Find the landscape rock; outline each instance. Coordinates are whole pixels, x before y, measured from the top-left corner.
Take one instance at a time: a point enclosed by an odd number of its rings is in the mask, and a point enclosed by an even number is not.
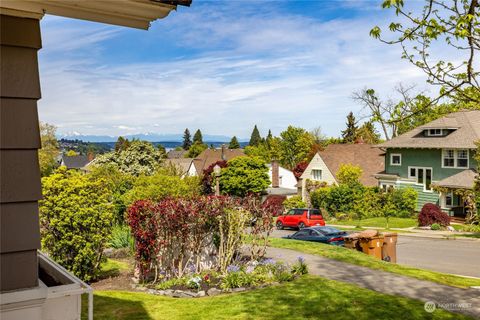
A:
[[[447,230],[453,232],[456,230],[451,226],[447,226]]]
[[[206,296],[206,292],[202,290],[198,292],[197,291],[196,297],[202,297]]]
[[[238,288],[236,288],[232,289],[232,292],[241,292],[246,291],[246,288],[242,287]]]
[[[207,291],[207,295],[210,296],[214,296],[218,295],[222,293],[222,291],[216,288],[211,288]]]

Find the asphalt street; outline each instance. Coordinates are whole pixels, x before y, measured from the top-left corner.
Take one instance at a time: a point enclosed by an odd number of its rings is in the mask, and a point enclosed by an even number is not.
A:
[[[424,238],[417,238],[399,235],[397,246],[397,263],[440,272],[480,278],[480,241],[466,240],[451,240]],[[274,230],[273,237],[281,237],[295,232],[295,230]]]

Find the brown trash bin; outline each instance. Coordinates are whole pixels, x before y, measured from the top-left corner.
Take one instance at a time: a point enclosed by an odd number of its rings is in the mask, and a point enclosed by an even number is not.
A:
[[[362,249],[359,243],[359,235],[358,233],[354,233],[344,237],[344,239],[345,247],[351,249],[357,250],[358,251],[362,251]]]
[[[378,235],[376,236],[360,238],[360,246],[362,247],[362,251],[367,254],[375,257],[381,260],[382,258],[383,236]]]
[[[393,263],[396,263],[396,246],[398,234],[396,233],[383,233],[384,239],[382,254],[382,260]]]

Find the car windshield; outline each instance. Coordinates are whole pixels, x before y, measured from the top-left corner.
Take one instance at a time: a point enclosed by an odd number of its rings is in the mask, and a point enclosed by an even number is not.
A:
[[[341,232],[341,231],[335,228],[331,227],[317,227],[319,228],[315,228],[315,230],[323,234],[328,234],[337,233]]]

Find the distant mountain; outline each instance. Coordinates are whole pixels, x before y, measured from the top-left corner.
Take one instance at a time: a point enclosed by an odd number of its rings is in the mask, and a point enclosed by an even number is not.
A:
[[[135,138],[136,139],[143,140],[151,142],[179,142],[183,141],[183,134],[169,134],[147,133],[137,133],[139,134],[124,135],[123,137],[127,138],[130,140]],[[80,133],[76,132],[70,132],[65,134],[57,135],[57,139],[80,140],[87,142],[116,142],[119,136],[95,135],[84,135]],[[211,142],[223,142],[228,143],[232,137],[221,135],[212,135],[204,134],[203,139],[206,143]],[[244,142],[249,140],[243,139],[239,139],[240,142]]]

